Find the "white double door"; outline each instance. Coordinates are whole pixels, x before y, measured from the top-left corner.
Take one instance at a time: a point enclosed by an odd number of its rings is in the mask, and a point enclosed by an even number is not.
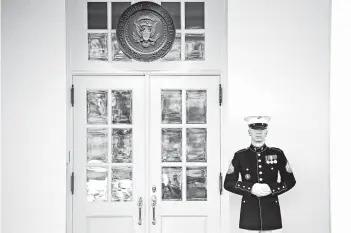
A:
[[[219,76],[75,76],[73,80],[75,92],[74,119],[74,160],[73,164],[74,180],[73,209],[73,233],[211,233],[220,232],[220,195],[219,191],[220,155],[220,118],[219,95]]]

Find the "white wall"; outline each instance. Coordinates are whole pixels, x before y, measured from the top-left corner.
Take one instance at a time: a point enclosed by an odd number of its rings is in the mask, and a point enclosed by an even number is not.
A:
[[[1,198],[2,200],[1,196],[2,190],[1,191],[2,186],[1,183],[2,177],[1,179],[2,171],[1,167],[2,149],[2,143],[1,145],[2,139],[1,140],[2,133],[0,133],[0,233],[1,233],[1,218],[2,220],[1,213]],[[2,102],[1,98],[2,94],[1,79],[1,61],[0,64],[0,132],[2,132],[2,122],[1,118],[2,114],[2,107],[1,102]],[[0,55],[1,53],[1,6],[2,4],[1,0],[0,1]]]
[[[284,233],[323,233],[330,232],[329,207],[329,66],[330,0],[267,0],[263,1],[229,0],[228,41],[229,50],[228,72],[229,76],[228,93],[229,112],[226,119],[229,123],[228,130],[231,136],[226,149],[228,153],[228,163],[236,150],[249,146],[249,139],[246,126],[243,118],[248,115],[271,115],[272,119],[269,129],[267,144],[283,149],[289,160],[297,180],[296,187],[281,196],[281,203]],[[237,232],[238,226],[240,205],[239,196],[230,193],[231,223],[231,232]]]
[[[351,13],[350,15],[351,4],[351,0],[333,0],[332,13],[332,38],[331,42],[332,46],[331,57],[331,84],[330,82],[331,96],[331,158],[330,162],[331,172],[331,212],[332,220],[331,224],[333,233],[341,233],[347,231],[350,227],[350,217],[351,201],[344,201],[349,199],[351,191],[350,181],[349,183],[351,158],[350,153],[345,147],[350,145],[350,140],[351,124],[346,124],[351,117],[351,109],[350,107],[351,93],[350,89],[351,85],[351,69],[350,65],[351,55],[351,28],[349,25],[351,21]]]
[[[2,0],[2,168],[2,233],[65,233],[65,214],[66,194],[64,189],[65,185],[66,131],[65,125],[66,113],[65,93],[66,89],[66,81],[65,20],[65,0]]]

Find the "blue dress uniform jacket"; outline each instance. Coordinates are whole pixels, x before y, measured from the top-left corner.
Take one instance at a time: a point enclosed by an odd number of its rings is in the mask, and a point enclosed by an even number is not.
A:
[[[264,145],[258,149],[251,144],[248,148],[236,152],[232,160],[224,180],[224,188],[228,191],[242,196],[240,217],[239,228],[250,230],[273,230],[282,228],[282,221],[278,196],[286,192],[295,186],[296,181],[288,161],[282,150]],[[263,197],[257,197],[251,193],[252,186],[256,183],[267,183],[273,192],[271,194]],[[278,171],[280,174],[281,179],[278,183]],[[243,180],[239,181],[239,173],[240,173]]]

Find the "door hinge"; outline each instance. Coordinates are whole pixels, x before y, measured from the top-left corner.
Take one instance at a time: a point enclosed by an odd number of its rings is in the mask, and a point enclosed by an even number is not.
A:
[[[73,196],[74,192],[74,172],[72,172],[71,177],[71,183],[70,181],[71,185],[71,192]]]
[[[222,182],[223,182],[222,178],[222,174],[220,171],[219,178],[219,187],[220,195],[222,195],[222,190],[223,192],[222,186]]]
[[[221,83],[220,85],[219,83],[219,104],[221,107],[222,104],[222,100],[223,94],[222,91],[223,93],[222,87]]]
[[[73,108],[74,104],[74,86],[73,83],[71,87],[70,94],[71,105]]]

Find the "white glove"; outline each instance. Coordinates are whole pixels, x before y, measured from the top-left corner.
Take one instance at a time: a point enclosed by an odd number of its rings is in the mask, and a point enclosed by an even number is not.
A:
[[[268,184],[263,183],[262,186],[262,190],[264,195],[262,196],[264,196],[268,195],[272,193],[271,189]]]
[[[266,196],[272,193],[271,189],[270,188],[267,184],[255,183],[252,187],[251,193],[257,196],[258,197]]]

